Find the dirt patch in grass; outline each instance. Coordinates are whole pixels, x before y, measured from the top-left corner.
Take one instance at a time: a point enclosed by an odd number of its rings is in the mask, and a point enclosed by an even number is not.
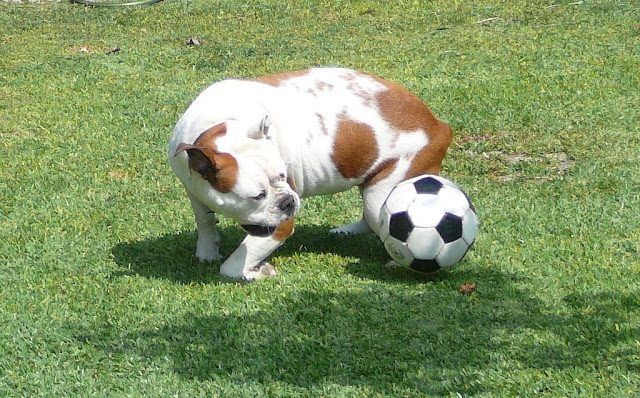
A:
[[[514,135],[509,133],[496,133],[494,134],[468,135],[457,137],[456,142],[456,148],[466,157],[483,160],[489,163],[488,167],[491,171],[491,175],[500,181],[508,182],[516,180],[534,180],[547,181],[562,178],[575,164],[575,160],[571,159],[565,151],[533,153],[522,149],[521,144]]]
[[[512,181],[518,179],[530,179],[544,181],[550,181],[564,176],[569,169],[573,166],[574,162],[568,158],[567,154],[563,152],[551,153],[536,155],[525,153],[509,153],[498,151],[490,153],[484,153],[481,155],[490,158],[496,158],[510,167],[495,167],[493,174],[499,181]],[[542,168],[548,173],[544,175],[527,175],[524,171],[518,171],[532,165],[536,168]]]

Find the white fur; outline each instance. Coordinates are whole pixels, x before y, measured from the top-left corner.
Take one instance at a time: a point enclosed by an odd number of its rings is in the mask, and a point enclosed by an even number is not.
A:
[[[196,255],[200,260],[219,260],[219,238],[215,229],[215,217],[208,209],[233,217],[242,224],[276,225],[286,220],[272,205],[285,194],[303,197],[340,192],[363,183],[365,177],[350,179],[341,175],[331,158],[338,122],[341,115],[370,126],[378,146],[379,157],[371,167],[370,172],[387,159],[398,159],[395,169],[388,178],[362,190],[364,205],[364,220],[331,231],[338,233],[360,233],[372,230],[378,232],[377,217],[381,206],[388,193],[405,175],[417,150],[427,145],[427,135],[421,130],[399,134],[384,119],[372,98],[386,87],[375,79],[351,70],[334,68],[320,68],[303,75],[289,79],[277,87],[254,81],[226,80],[211,85],[196,98],[175,126],[168,153],[171,165],[188,192],[196,219],[199,234]],[[235,156],[239,167],[239,180],[232,193],[222,194],[216,191],[195,172],[188,169],[186,152],[174,156],[179,143],[192,144],[204,131],[219,123],[227,123],[227,133],[216,140],[217,149]],[[228,276],[255,279],[269,275],[260,269],[264,259],[283,243],[271,237],[247,236],[240,246],[221,266],[221,273]],[[283,172],[295,182],[295,194],[284,182],[272,180]],[[269,190],[267,199],[259,205],[247,198],[258,194],[262,188]]]

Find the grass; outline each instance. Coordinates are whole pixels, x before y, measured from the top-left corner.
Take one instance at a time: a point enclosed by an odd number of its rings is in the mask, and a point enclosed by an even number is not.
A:
[[[154,6],[126,9],[95,9],[69,4],[0,4],[0,348],[0,396],[632,396],[640,394],[640,159],[640,111],[640,7],[634,1],[403,1],[382,3],[362,1],[165,1]],[[282,276],[248,285],[218,277],[216,265],[199,264],[194,258],[195,228],[185,195],[164,158],[171,126],[198,92],[214,80],[304,68],[314,65],[348,65],[401,82],[422,97],[439,117],[451,124],[457,136],[443,167],[446,175],[463,186],[474,201],[483,222],[478,242],[462,264],[448,272],[422,276],[403,269],[386,269],[384,248],[374,235],[342,240],[327,234],[328,228],[359,218],[357,192],[306,200],[295,235],[272,257]],[[222,220],[223,254],[228,255],[243,234],[233,221]],[[465,296],[457,290],[465,282],[478,284],[477,292]],[[184,44],[195,35],[201,46]]]

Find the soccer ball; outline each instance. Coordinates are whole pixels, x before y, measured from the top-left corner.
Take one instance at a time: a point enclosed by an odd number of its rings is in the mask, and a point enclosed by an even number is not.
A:
[[[478,221],[475,209],[469,198],[457,185],[442,177],[434,175],[423,175],[398,183],[390,193],[381,209],[379,216],[380,236],[385,248],[394,261],[399,264],[420,272],[431,272],[452,266],[461,261],[474,242],[478,231]]]

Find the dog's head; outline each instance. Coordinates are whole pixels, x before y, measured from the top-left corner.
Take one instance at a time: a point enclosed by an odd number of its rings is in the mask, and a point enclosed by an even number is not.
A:
[[[287,170],[276,144],[269,134],[270,122],[266,116],[252,123],[239,120],[230,120],[212,127],[200,135],[193,144],[182,143],[176,148],[175,157],[186,153],[191,176],[202,180],[195,183],[194,188],[199,191],[197,196],[214,211],[233,218],[250,234],[262,236],[269,235],[282,223],[293,216],[300,206],[300,200],[287,181]]]

